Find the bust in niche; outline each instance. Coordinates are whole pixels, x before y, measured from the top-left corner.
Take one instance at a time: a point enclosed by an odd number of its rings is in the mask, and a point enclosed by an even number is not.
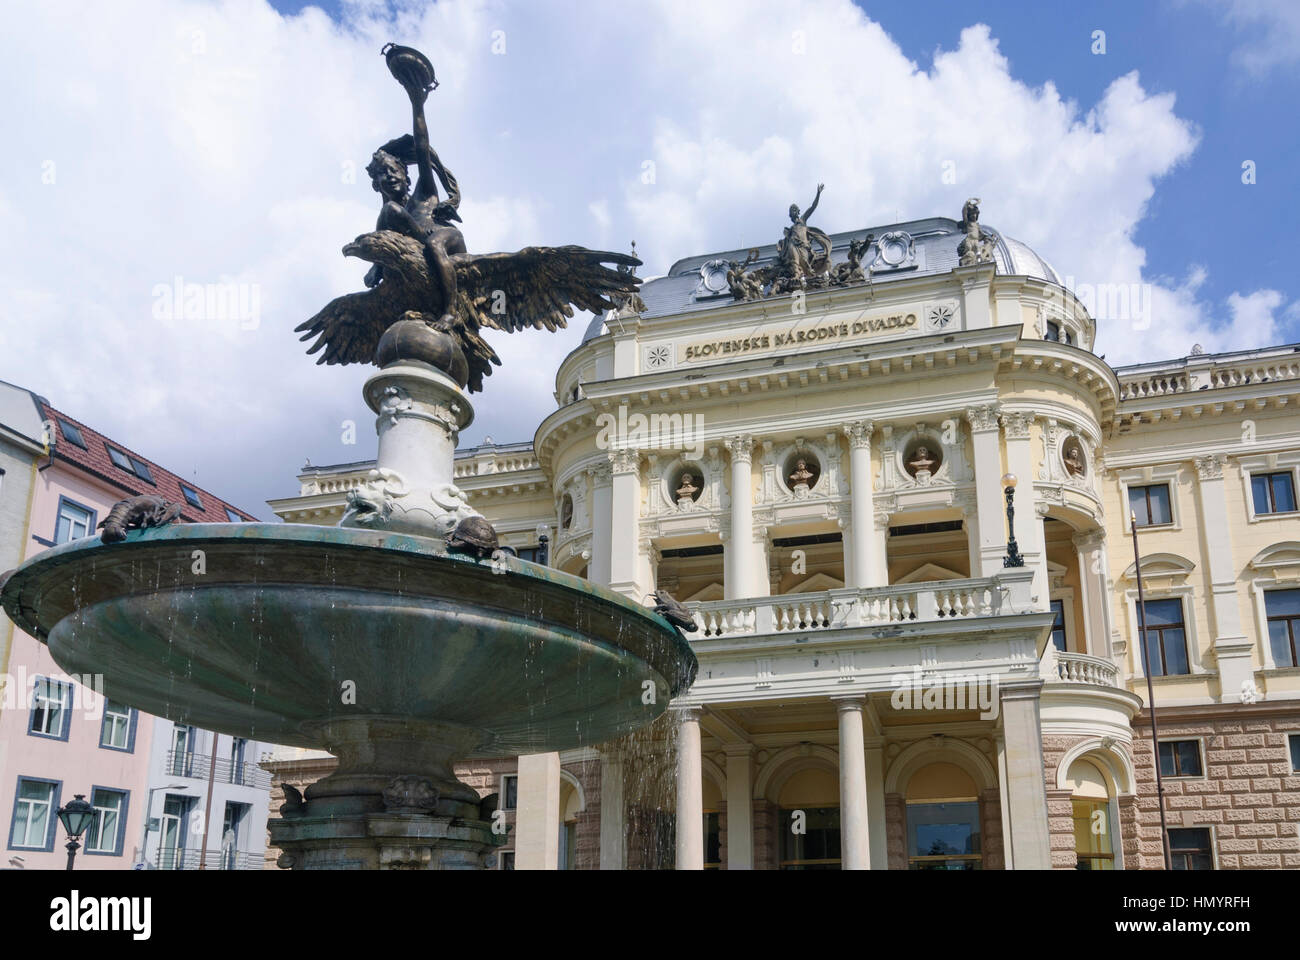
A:
[[[695,483],[695,479],[694,474],[687,472],[682,475],[681,484],[676,491],[677,501],[678,506],[683,508],[687,507],[693,503],[696,495],[700,489]]]
[[[808,470],[806,458],[798,458],[796,462],[795,470],[790,474],[789,479],[792,490],[798,495],[807,493],[811,483],[815,478],[815,474]]]
[[[1073,441],[1066,445],[1063,455],[1063,463],[1070,477],[1083,477],[1086,471],[1086,467],[1080,447],[1077,441]]]
[[[928,447],[920,444],[916,449],[912,457],[906,464],[909,471],[919,483],[926,484],[931,478],[934,470],[938,465],[938,460],[932,457]]]

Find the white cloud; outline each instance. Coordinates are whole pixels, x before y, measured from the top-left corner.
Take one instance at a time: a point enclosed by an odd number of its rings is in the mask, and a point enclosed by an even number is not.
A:
[[[624,251],[634,238],[652,276],[680,257],[777,239],[789,203],[807,204],[819,179],[828,187],[813,222],[834,231],[938,214],[956,216],[967,195],[983,197],[985,221],[1039,249],[1061,272],[1095,284],[1153,283],[1153,335],[1139,339],[1106,327],[1098,348],[1120,363],[1142,342],[1177,343],[1216,333],[1221,347],[1262,344],[1263,316],[1279,317],[1271,291],[1244,291],[1223,310],[1202,303],[1195,284],[1144,277],[1145,253],[1133,238],[1159,181],[1194,150],[1198,132],[1176,113],[1173,96],[1147,94],[1135,73],[1116,78],[1098,103],[1087,108],[1017,80],[986,27],[973,26],[923,71],[848,0],[810,0],[747,16],[748,4],[656,0],[631,10],[622,4],[441,3],[403,10],[391,24],[382,4],[355,4],[344,27],[312,9],[286,20],[259,0],[208,3],[138,0],[129,19],[114,5],[33,3],[8,11],[0,57],[9,92],[0,185],[0,379],[21,382],[165,465],[197,468],[197,480],[248,508],[295,491],[293,475],[306,456],[321,464],[372,457],[371,416],[358,399],[367,368],[316,368],[291,329],[335,295],[358,288],[364,265],[340,256],[341,245],[372,226],[377,206],[362,168],[377,145],[409,129],[409,108],[378,53],[390,38],[418,46],[431,56],[441,81],[428,106],[433,143],[462,183],[466,241],[473,252],[572,242]],[[529,332],[491,338],[505,363],[475,400],[477,420],[464,439],[526,440],[553,403],[554,371],[587,326],[582,316],[558,336]],[[176,277],[202,285],[230,278],[257,288],[261,323],[157,321],[151,293]],[[357,421],[359,444],[343,446],[341,423]],[[958,182],[941,179],[950,160]]]
[[[1232,54],[1233,61],[1251,76],[1260,77],[1276,69],[1300,64],[1300,5],[1294,0],[1199,0],[1200,3],[1216,10],[1224,22],[1236,28],[1243,38]]]

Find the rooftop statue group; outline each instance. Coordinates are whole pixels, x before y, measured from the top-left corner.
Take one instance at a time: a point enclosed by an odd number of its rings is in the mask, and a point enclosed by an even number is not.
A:
[[[777,243],[777,256],[772,264],[750,268],[759,257],[758,249],[751,249],[745,262],[730,261],[726,276],[730,292],[735,300],[748,301],[803,290],[850,285],[868,281],[870,268],[863,268],[863,261],[876,238],[871,234],[849,241],[846,262],[831,264],[832,241],[826,233],[807,224],[819,202],[824,186],[819,184],[813,201],[804,212],[793,203],[789,211],[791,225],[785,228],[782,239]],[[965,265],[993,260],[994,235],[978,226],[979,198],[971,198],[964,204],[961,225],[964,235],[958,246],[959,263]]]

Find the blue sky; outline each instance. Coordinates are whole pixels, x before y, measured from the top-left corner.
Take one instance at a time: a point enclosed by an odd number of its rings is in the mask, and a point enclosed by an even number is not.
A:
[[[982,198],[982,222],[1033,247],[1076,285],[1146,289],[1146,317],[1098,317],[1098,349],[1113,364],[1184,357],[1197,342],[1210,352],[1300,342],[1296,168],[1300,90],[1300,0],[1151,0],[1139,3],[854,2],[847,0],[449,0],[395,6],[374,0],[310,7],[293,0],[135,0],[125,5],[54,0],[14,7],[0,36],[0,75],[9,93],[0,186],[0,379],[27,386],[116,439],[247,509],[296,492],[299,466],[365,460],[375,453],[360,392],[367,367],[316,367],[291,330],[335,296],[358,289],[365,266],[340,256],[341,246],[374,223],[376,200],[362,171],[375,147],[409,129],[409,108],[378,53],[387,40],[414,45],[431,56],[442,82],[427,104],[434,144],[463,187],[464,236],[475,253],[565,242],[623,251],[635,239],[649,277],[685,257],[776,241],[791,202],[808,203],[819,180],[827,185],[814,222],[832,233],[939,215],[957,218],[966,197]],[[580,340],[588,318],[578,316],[566,331],[492,336],[504,365],[475,399],[476,418],[461,443],[528,440],[554,403],[554,371]],[[254,323],[228,309],[185,310],[170,292],[177,283],[237,287],[257,309]],[[1241,184],[1242,161],[1255,161],[1257,184]],[[1105,30],[1106,54],[1092,54],[1093,30]]]

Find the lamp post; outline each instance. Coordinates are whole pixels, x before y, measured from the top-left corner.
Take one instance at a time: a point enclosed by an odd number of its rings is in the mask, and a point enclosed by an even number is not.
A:
[[[92,805],[84,800],[84,794],[75,794],[74,799],[58,810],[57,815],[70,839],[65,847],[68,851],[67,870],[73,870],[76,851],[80,848],[79,839],[97,815]]]
[[[1163,788],[1160,764],[1158,730],[1153,695],[1153,687],[1148,648],[1143,585],[1138,547],[1136,514],[1130,511],[1130,528],[1134,547],[1135,569],[1138,596],[1137,600],[1140,634],[1139,640],[1147,687],[1147,703],[1151,719],[1153,755],[1158,804],[1160,816],[1163,856],[1166,870],[1172,870],[1171,856],[1163,795]]]
[[[536,531],[538,542],[537,558],[536,562],[544,566],[549,565],[549,550],[550,528],[548,524],[541,523],[537,526]]]
[[[1024,559],[1019,551],[1014,532],[1014,492],[1018,481],[1016,476],[1009,472],[1001,478],[1004,488],[1006,507],[1008,537],[1007,546],[1007,553],[1004,559],[1004,567],[1013,568],[1024,566]]]

